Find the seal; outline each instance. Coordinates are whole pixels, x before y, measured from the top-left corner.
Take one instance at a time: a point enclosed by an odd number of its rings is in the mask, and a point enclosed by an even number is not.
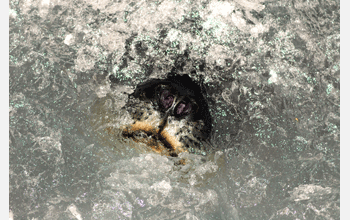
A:
[[[203,94],[205,94],[204,87],[193,80],[187,75],[170,74],[164,79],[152,79],[138,85],[132,94],[130,94],[125,108],[129,113],[132,119],[132,123],[122,128],[122,136],[125,138],[131,138],[136,142],[140,142],[144,143],[154,151],[163,155],[177,157],[179,153],[184,152],[196,153],[205,155],[212,147],[210,139],[212,128],[212,120],[207,101]]]

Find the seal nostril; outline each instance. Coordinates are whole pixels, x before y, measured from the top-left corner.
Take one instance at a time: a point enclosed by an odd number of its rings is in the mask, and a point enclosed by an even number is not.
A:
[[[183,101],[179,103],[175,108],[175,115],[178,116],[182,116],[187,115],[191,112],[192,108],[192,104],[189,102]]]
[[[171,91],[165,90],[163,91],[162,92],[160,98],[160,102],[163,108],[167,109],[166,110],[170,108],[173,104],[174,100],[174,96],[169,92]]]

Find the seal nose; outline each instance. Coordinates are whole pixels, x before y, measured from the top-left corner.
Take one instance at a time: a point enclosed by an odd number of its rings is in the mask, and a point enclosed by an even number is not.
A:
[[[172,94],[170,99],[168,95],[168,97],[164,99],[161,98],[162,103],[165,108],[166,105],[168,109],[165,112],[165,114],[161,121],[160,125],[157,127],[159,127],[158,134],[162,134],[161,133],[167,125],[168,123],[168,118],[170,115],[174,115],[175,108],[178,104],[178,103],[182,101],[183,97],[179,98],[177,96],[173,95]]]
[[[184,115],[186,115],[190,113],[192,109],[192,106],[190,102],[184,101],[185,97],[172,94],[167,90],[165,90],[161,93],[160,98],[160,102],[164,109],[166,109],[165,114],[161,121],[160,125],[158,126],[159,128],[158,134],[160,134],[168,124],[168,117],[171,116],[180,117]]]
[[[171,106],[166,112],[167,114],[165,115],[178,115],[180,111],[181,112],[183,111],[178,109],[180,108],[184,108],[181,106],[179,106],[184,98],[185,97],[179,97],[175,96],[174,99],[174,100]]]

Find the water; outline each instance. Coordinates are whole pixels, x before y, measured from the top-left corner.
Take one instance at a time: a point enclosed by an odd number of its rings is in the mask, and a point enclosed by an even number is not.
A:
[[[9,131],[9,181],[10,214],[13,219],[266,219],[339,219],[340,207],[340,60],[340,1],[266,1],[260,0],[210,1],[82,1],[28,0],[10,2],[10,35],[9,58],[10,62],[9,103],[10,126]],[[214,127],[212,143],[218,149],[207,157],[183,153],[177,158],[170,158],[152,153],[132,141],[122,142],[116,128],[112,134],[103,129],[111,125],[117,128],[129,120],[121,108],[137,84],[151,78],[164,77],[174,66],[181,72],[188,73],[195,79],[204,78]],[[181,157],[189,161],[184,165],[175,165]],[[114,83],[110,82],[109,75],[113,75]]]

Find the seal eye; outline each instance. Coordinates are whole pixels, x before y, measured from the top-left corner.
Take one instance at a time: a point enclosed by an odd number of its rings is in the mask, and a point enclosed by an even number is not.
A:
[[[175,108],[175,112],[174,110],[175,116],[179,117],[187,115],[192,112],[192,106],[191,102],[187,101],[181,101]]]
[[[169,90],[164,90],[161,92],[160,101],[160,102],[163,108],[167,110],[168,109],[172,106],[174,101],[174,97]]]

